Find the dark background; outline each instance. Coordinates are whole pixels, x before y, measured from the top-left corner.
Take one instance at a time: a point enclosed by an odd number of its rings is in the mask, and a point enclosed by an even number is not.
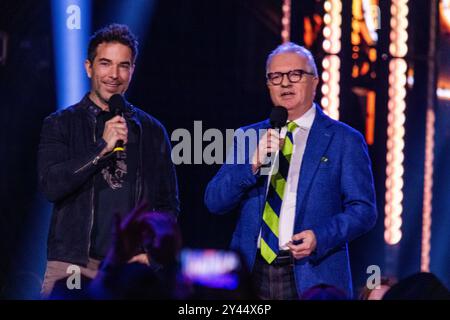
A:
[[[192,132],[194,121],[201,120],[204,128],[233,129],[264,119],[269,115],[271,106],[265,83],[265,61],[268,53],[281,43],[281,0],[186,1],[156,1],[149,22],[145,38],[140,39],[140,52],[134,78],[126,96],[132,103],[159,119],[170,133],[177,128],[185,128]],[[0,296],[16,298],[36,298],[45,267],[45,245],[49,219],[49,205],[37,190],[36,169],[36,155],[42,119],[56,109],[52,30],[50,1],[7,1],[0,2],[0,29],[9,34],[8,61],[0,69],[1,136],[0,225]],[[393,249],[399,255],[398,266],[392,273],[399,278],[420,270],[420,250],[426,98],[428,27],[429,1],[414,1],[410,16],[408,61],[415,66],[415,86],[408,91],[405,152],[404,229],[402,242]],[[237,215],[215,216],[208,213],[203,203],[203,193],[208,182],[217,171],[218,165],[177,165],[182,212],[179,219],[185,246],[227,248]],[[388,60],[380,60],[377,70],[377,117],[375,143],[369,150],[373,162],[379,217],[376,228],[351,244],[351,259],[355,289],[365,284],[367,266],[375,264],[384,269],[392,248],[386,251],[383,238],[384,212]],[[435,213],[433,229],[439,235],[433,243],[432,257],[436,257],[432,270],[449,286],[448,232],[442,226],[448,225],[449,207],[444,205],[449,192],[447,161],[449,156],[447,152],[449,109],[443,109],[437,124],[437,160],[434,205],[440,210]],[[360,107],[351,100],[350,63],[343,58],[341,81],[341,120],[362,131]],[[98,1],[93,1],[93,31],[115,20],[105,8],[122,5],[124,1]],[[388,51],[389,1],[381,1],[382,25],[378,50],[380,54]],[[300,25],[304,14],[314,9],[317,1],[293,1],[293,25]],[[343,9],[343,30],[349,30],[351,3],[347,1]],[[319,69],[322,56],[319,45],[314,51]],[[292,39],[302,43],[301,30],[292,34]],[[343,44],[343,56],[350,52],[350,45]],[[349,38],[349,32],[343,31],[343,41]]]

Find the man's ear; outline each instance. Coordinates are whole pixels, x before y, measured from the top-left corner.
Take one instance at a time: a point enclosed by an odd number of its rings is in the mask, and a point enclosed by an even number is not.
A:
[[[135,70],[135,66],[137,66],[133,63],[131,67],[131,73],[130,71],[131,74],[131,78],[133,75]]]
[[[86,59],[84,64],[85,66],[85,70],[87,74],[87,75],[90,79],[92,76],[92,64],[90,60],[88,59]]]
[[[320,78],[316,77],[313,79],[314,83],[313,87],[314,89],[314,95],[316,92],[316,90],[319,83],[319,79]]]

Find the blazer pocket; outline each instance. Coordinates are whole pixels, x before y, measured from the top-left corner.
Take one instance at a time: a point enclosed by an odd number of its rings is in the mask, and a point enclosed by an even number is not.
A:
[[[333,166],[331,162],[329,161],[325,162],[321,161],[319,164],[319,170],[328,170],[332,168],[333,168]]]

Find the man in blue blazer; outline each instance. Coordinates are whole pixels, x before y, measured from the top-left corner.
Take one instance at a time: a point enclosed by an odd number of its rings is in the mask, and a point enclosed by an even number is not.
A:
[[[286,108],[288,112],[288,124],[279,131],[270,128],[268,120],[239,129],[245,135],[256,131],[257,141],[253,149],[248,143],[239,143],[239,135],[235,134],[234,152],[207,186],[204,203],[213,214],[223,214],[239,209],[239,218],[230,246],[241,253],[252,274],[257,295],[263,299],[298,299],[308,288],[320,284],[332,285],[343,291],[348,297],[352,297],[352,282],[348,252],[348,242],[369,231],[375,225],[377,214],[371,164],[366,144],[361,134],[352,128],[325,115],[313,101],[318,83],[317,69],[311,53],[304,48],[293,43],[285,43],[274,50],[267,58],[267,85],[274,105]],[[266,164],[268,155],[277,156],[278,168],[267,170]],[[234,157],[244,154],[244,161],[240,162]],[[243,145],[249,147],[243,152],[238,148]]]

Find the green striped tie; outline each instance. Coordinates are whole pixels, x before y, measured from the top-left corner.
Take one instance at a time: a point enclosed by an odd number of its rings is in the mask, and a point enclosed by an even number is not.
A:
[[[292,133],[297,128],[297,124],[294,122],[290,122],[286,125],[288,129],[281,152],[279,155],[279,165],[278,172],[271,176],[263,214],[263,220],[261,234],[261,245],[260,243],[261,254],[266,261],[270,264],[277,256],[279,249],[279,217],[288,174],[289,170],[289,166],[293,150],[293,138]]]

